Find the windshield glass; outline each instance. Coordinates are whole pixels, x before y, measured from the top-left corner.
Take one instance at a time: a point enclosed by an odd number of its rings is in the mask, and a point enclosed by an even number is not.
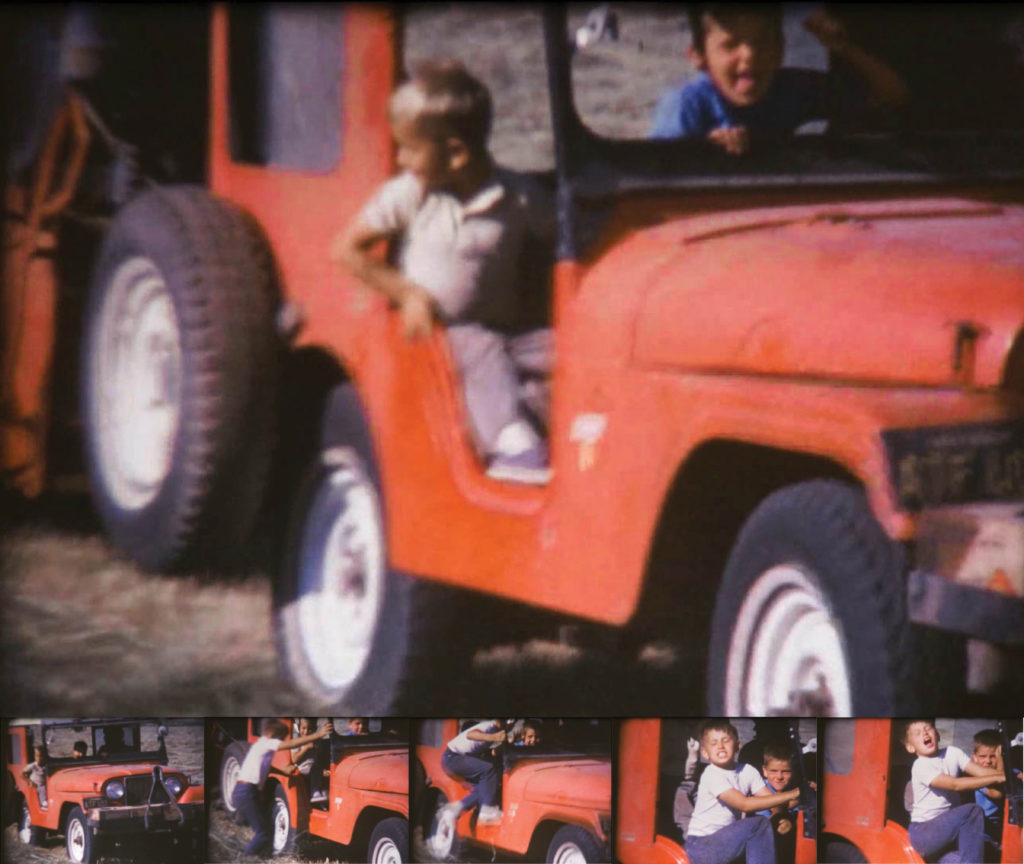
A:
[[[571,6],[568,21],[574,104],[586,128],[601,139],[636,143],[641,172],[707,175],[771,173],[861,175],[875,171],[921,176],[1022,170],[1021,142],[1024,131],[1024,5],[893,7],[845,4],[766,4],[739,7],[722,4],[613,4],[603,7]]]

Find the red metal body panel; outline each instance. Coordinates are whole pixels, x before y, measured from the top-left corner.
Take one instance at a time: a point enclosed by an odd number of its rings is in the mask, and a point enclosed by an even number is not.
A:
[[[308,781],[301,775],[291,775],[286,778],[276,773],[269,776],[287,793],[293,828],[346,845],[350,843],[360,815],[368,808],[378,808],[409,819],[408,749],[403,745],[382,744],[379,748],[358,747],[343,753],[340,761],[332,765],[329,783],[329,803],[327,812],[314,810],[310,806]],[[290,763],[292,751],[283,749],[273,755],[271,766],[284,772]],[[248,739],[251,744],[260,737],[256,718],[249,718]],[[292,718],[279,718],[291,729]]]
[[[912,539],[916,521],[896,506],[879,433],[882,428],[1020,418],[1024,399],[996,389],[1012,336],[1024,323],[1024,261],[1014,240],[1024,229],[1024,209],[976,190],[911,198],[860,191],[787,190],[643,195],[620,201],[587,259],[555,266],[554,303],[558,365],[553,374],[550,448],[555,477],[545,488],[523,488],[487,479],[469,444],[458,390],[442,333],[407,344],[385,302],[328,261],[328,240],[394,169],[386,106],[396,67],[396,22],[380,7],[352,7],[342,30],[348,70],[344,83],[342,160],[330,174],[317,176],[232,162],[228,145],[228,13],[220,7],[213,14],[211,176],[212,190],[252,212],[268,236],[287,297],[302,307],[307,325],[298,342],[333,354],[351,376],[366,409],[384,486],[390,561],[398,570],[610,623],[624,623],[636,609],[656,522],[678,470],[700,445],[714,438],[745,442],[834,460],[863,483],[877,518],[893,538]],[[979,326],[981,335],[958,371],[952,368],[956,324],[961,318]],[[574,423],[585,415],[597,415],[606,425],[595,441],[578,441]]]
[[[608,840],[601,826],[601,817],[609,818],[611,810],[611,761],[600,759],[561,759],[549,757],[527,758],[522,758],[503,776],[501,806],[505,816],[499,825],[474,826],[471,812],[462,813],[457,824],[458,833],[464,839],[520,855],[527,854],[535,830],[543,821],[577,825],[590,831],[603,842]],[[440,766],[444,748],[419,745],[416,749],[431,785],[441,791],[449,801],[459,800],[470,792],[470,787],[449,777]],[[445,723],[445,741],[457,734],[457,722]]]

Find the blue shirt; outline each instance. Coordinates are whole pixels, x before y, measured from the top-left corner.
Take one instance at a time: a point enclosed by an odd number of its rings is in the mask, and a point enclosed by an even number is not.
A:
[[[1002,822],[1002,802],[998,803],[987,797],[981,788],[975,791],[975,803],[982,808],[987,834],[997,840],[1001,834]]]
[[[706,73],[702,72],[694,79],[665,94],[656,108],[651,138],[705,137],[714,130],[726,127],[744,127],[751,131],[789,135],[805,122],[825,118],[828,102],[827,75],[820,71],[804,69],[782,68],[776,74],[763,98],[751,106],[735,106],[722,96]]]

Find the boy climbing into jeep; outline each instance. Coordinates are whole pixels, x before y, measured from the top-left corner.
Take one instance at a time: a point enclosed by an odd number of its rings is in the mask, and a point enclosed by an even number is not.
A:
[[[912,808],[909,834],[912,845],[923,858],[930,858],[956,847],[961,862],[982,862],[984,827],[982,809],[975,803],[960,804],[960,793],[984,788],[1004,781],[1003,775],[969,760],[963,751],[952,745],[940,749],[938,732],[932,719],[913,719],[904,726],[903,742],[908,752],[916,756],[911,771]]]
[[[769,819],[754,814],[758,811],[795,803],[799,797],[799,789],[773,793],[756,768],[736,761],[739,744],[738,732],[733,724],[725,718],[704,720],[698,731],[702,757],[710,763],[701,775],[695,805],[686,839],[687,854],[692,864],[724,864],[745,855],[747,864],[775,864],[775,844]]]
[[[487,88],[455,60],[422,62],[390,98],[389,116],[402,174],[385,183],[365,206],[352,225],[332,243],[332,259],[344,262],[357,276],[398,306],[407,338],[428,336],[435,318],[444,324],[450,350],[460,375],[467,413],[478,453],[487,460],[489,477],[540,484],[549,477],[547,447],[537,428],[545,423],[546,404],[526,405],[520,394],[520,379],[527,375],[542,376],[550,371],[552,335],[549,329],[521,332],[522,261],[532,239],[551,241],[554,235],[553,209],[527,177],[496,167],[486,147],[492,120],[492,102]],[[381,240],[400,239],[398,268],[373,256],[372,250]]]
[[[700,75],[663,96],[657,107],[651,134],[652,138],[703,137],[732,155],[742,154],[750,148],[750,133],[790,134],[805,122],[826,118],[829,101],[827,74],[814,70],[782,67],[784,45],[781,4],[759,6],[723,4],[691,4],[688,9],[691,37],[688,58]],[[863,49],[851,39],[839,19],[821,11],[805,20],[804,27],[835,55],[842,58],[866,84],[872,100],[884,108],[897,108],[907,101],[907,89],[900,76],[883,61]]]

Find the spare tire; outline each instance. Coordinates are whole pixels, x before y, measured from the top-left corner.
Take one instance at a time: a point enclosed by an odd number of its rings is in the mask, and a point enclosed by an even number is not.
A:
[[[101,250],[86,310],[81,389],[86,459],[95,503],[111,540],[144,567],[156,570],[174,570],[236,560],[256,519],[268,476],[274,439],[278,349],[274,321],[277,299],[269,251],[254,222],[234,206],[214,198],[201,187],[178,186],[148,190],[121,209],[111,225]]]

